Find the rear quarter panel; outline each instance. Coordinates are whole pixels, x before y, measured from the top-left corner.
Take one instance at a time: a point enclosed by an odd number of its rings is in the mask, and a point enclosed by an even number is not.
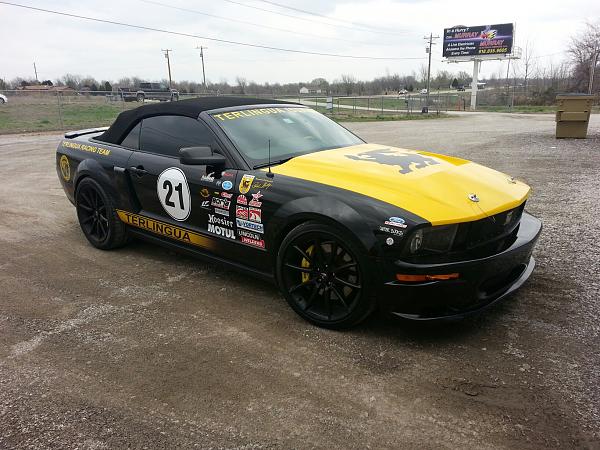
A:
[[[74,204],[76,187],[83,178],[88,176],[93,178],[102,185],[106,192],[110,194],[120,207],[124,207],[123,202],[129,201],[127,187],[124,193],[119,187],[126,181],[124,170],[133,151],[121,147],[108,145],[92,140],[95,135],[81,136],[73,139],[65,138],[59,143],[56,153],[56,167],[59,180],[69,200]]]

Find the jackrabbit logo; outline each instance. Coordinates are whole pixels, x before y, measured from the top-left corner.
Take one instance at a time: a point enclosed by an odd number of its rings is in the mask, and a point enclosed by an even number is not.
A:
[[[389,149],[381,149],[360,153],[357,155],[346,155],[347,158],[360,161],[368,161],[386,165],[399,166],[400,168],[399,172],[402,174],[406,174],[411,172],[415,169],[420,169],[432,165],[436,165],[440,163],[432,158],[423,156],[417,153],[401,153],[393,151]]]
[[[62,155],[60,159],[60,168],[61,174],[63,178],[65,181],[69,181],[71,177],[70,164],[67,156],[66,155]]]

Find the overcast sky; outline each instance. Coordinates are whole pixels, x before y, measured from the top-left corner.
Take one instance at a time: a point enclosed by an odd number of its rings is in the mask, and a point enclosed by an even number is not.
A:
[[[600,0],[543,1],[507,0],[496,2],[357,0],[272,0],[277,3],[333,18],[310,15],[257,0],[122,0],[11,0],[16,3],[59,11],[209,37],[308,51],[377,57],[424,58],[417,60],[383,61],[362,60],[306,55],[238,46],[206,40],[132,29],[33,11],[0,4],[0,40],[2,51],[0,78],[33,77],[33,61],[37,64],[40,79],[54,79],[66,73],[93,76],[98,79],[115,80],[122,76],[137,76],[148,81],[167,78],[166,61],[160,49],[172,49],[171,65],[174,80],[201,80],[201,63],[196,45],[205,46],[207,80],[234,82],[237,75],[259,82],[296,82],[321,77],[332,80],[347,72],[361,79],[371,79],[387,72],[409,74],[427,62],[423,36],[431,32],[441,36],[444,28],[456,25],[481,25],[512,22],[516,24],[516,46],[522,46],[530,40],[541,65],[562,61],[569,37],[582,29],[586,20],[600,20]],[[440,39],[433,52],[432,70],[472,71],[472,63],[450,64],[442,62]],[[487,62],[482,65],[484,75],[506,71],[506,63]],[[226,18],[237,22],[166,7],[157,3]],[[286,17],[242,5],[278,12]]]

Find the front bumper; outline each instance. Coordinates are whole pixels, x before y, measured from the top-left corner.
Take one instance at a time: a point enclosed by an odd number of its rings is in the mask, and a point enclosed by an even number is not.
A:
[[[523,213],[515,242],[504,251],[484,258],[440,264],[414,264],[401,261],[393,261],[385,265],[386,278],[381,285],[378,297],[382,307],[396,316],[416,320],[459,319],[486,309],[516,290],[530,277],[536,263],[531,255],[542,228],[541,221],[526,213]],[[408,283],[395,280],[395,273],[432,275],[437,274],[460,273],[459,279]]]

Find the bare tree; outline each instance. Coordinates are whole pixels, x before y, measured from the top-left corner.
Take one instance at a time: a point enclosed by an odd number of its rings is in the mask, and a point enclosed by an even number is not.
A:
[[[246,78],[239,76],[236,77],[236,82],[239,88],[240,92],[240,94],[245,94],[246,92],[247,82]]]
[[[342,75],[341,76],[341,83],[344,93],[349,96],[353,93],[355,84],[356,82],[356,78],[352,75],[348,74],[344,74]]]
[[[583,32],[571,38],[568,52],[574,65],[574,69],[573,74],[576,87],[580,90],[586,89],[589,93],[598,92],[598,87],[594,88],[595,85],[600,86],[598,82],[594,83],[594,77],[600,58],[600,20],[594,23],[588,22]]]

